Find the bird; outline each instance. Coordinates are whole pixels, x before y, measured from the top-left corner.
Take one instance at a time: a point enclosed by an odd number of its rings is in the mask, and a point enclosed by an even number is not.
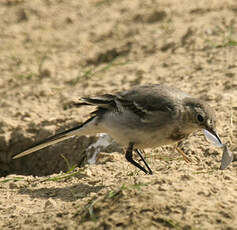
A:
[[[13,160],[27,155],[49,146],[50,146],[74,136],[89,135],[94,135],[98,133],[106,133],[114,139],[115,141],[126,149],[125,154],[126,160],[146,174],[151,174],[153,173],[143,156],[144,149],[149,148],[153,148],[165,145],[176,144],[176,145],[188,137],[192,133],[202,129],[206,130],[216,137],[220,141],[219,137],[216,132],[216,119],[214,109],[205,102],[197,98],[193,97],[179,89],[165,84],[149,84],[135,86],[130,89],[109,94],[109,93],[97,96],[83,97],[78,101],[74,103],[74,107],[89,106],[95,106],[95,110],[90,113],[90,118],[83,123],[77,126],[49,137],[35,144],[24,151],[13,156]],[[143,166],[133,159],[133,152],[137,153],[145,165]],[[187,161],[186,154],[179,150],[179,151]]]

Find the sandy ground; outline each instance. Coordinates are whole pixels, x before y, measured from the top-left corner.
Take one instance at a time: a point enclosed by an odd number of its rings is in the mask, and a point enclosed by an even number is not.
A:
[[[0,5],[0,99],[0,200],[0,229],[186,229],[221,229],[230,230],[237,229],[237,128],[237,5],[235,0],[214,0],[206,1],[184,0],[132,0],[79,0],[1,0]],[[97,139],[96,137],[81,137],[72,139],[18,160],[11,160],[12,156],[39,140],[57,132],[78,124],[87,119],[91,108],[74,108],[71,102],[81,96],[117,91],[144,83],[164,83],[175,86],[206,101],[215,108],[218,121],[218,133],[235,155],[235,161],[224,171],[219,171],[221,151],[207,143],[202,133],[194,133],[183,145],[183,150],[193,161],[188,164],[169,146],[147,151],[146,158],[154,172],[152,176],[145,175],[127,163],[118,146],[114,145],[110,148],[101,150],[97,163],[93,165],[86,164],[90,147]]]

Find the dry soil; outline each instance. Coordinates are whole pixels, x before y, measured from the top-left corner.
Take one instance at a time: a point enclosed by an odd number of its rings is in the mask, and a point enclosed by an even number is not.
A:
[[[219,229],[232,230],[237,229],[237,128],[237,0],[199,0],[30,0],[0,0],[0,7],[0,161],[0,229],[156,229]],[[101,150],[95,165],[85,165],[89,152],[88,148],[96,141],[97,137],[82,137],[71,139],[18,160],[12,160],[12,156],[36,142],[56,132],[64,130],[80,123],[88,118],[91,108],[74,108],[72,102],[81,96],[92,95],[120,90],[147,83],[164,83],[175,86],[196,97],[203,99],[215,108],[218,121],[218,134],[235,155],[234,162],[224,171],[219,170],[222,151],[207,143],[201,132],[195,133],[183,143],[183,150],[193,160],[188,165],[171,145],[147,151],[146,158],[154,172],[153,176],[145,175],[126,162],[121,150],[117,145]]]

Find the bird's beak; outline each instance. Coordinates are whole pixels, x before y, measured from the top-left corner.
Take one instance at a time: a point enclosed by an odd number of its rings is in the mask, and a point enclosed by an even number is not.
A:
[[[210,128],[206,128],[205,130],[204,128],[204,133],[207,139],[208,140],[212,143],[219,147],[222,147],[223,145],[220,139],[215,130]]]
[[[218,136],[216,131],[212,129],[209,129],[208,131],[215,136],[220,144],[222,144],[221,140],[220,140],[219,136]]]

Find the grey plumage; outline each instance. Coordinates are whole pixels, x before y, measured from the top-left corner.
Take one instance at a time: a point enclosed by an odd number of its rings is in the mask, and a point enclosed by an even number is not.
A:
[[[106,94],[94,97],[84,97],[74,106],[96,106],[95,111],[91,113],[91,118],[82,125],[51,137],[32,147],[21,153],[17,154],[14,158],[18,158],[76,135],[92,135],[98,133],[107,133],[120,144],[130,149],[144,149],[150,147],[155,147],[174,143],[181,140],[186,137],[191,133],[196,130],[204,128],[213,133],[217,136],[215,132],[215,118],[213,110],[205,103],[192,97],[178,89],[164,85],[150,85],[138,86],[126,91],[115,93],[117,94]],[[145,172],[148,172],[144,169],[142,169],[133,162],[133,164]],[[140,155],[142,152],[136,152]]]

